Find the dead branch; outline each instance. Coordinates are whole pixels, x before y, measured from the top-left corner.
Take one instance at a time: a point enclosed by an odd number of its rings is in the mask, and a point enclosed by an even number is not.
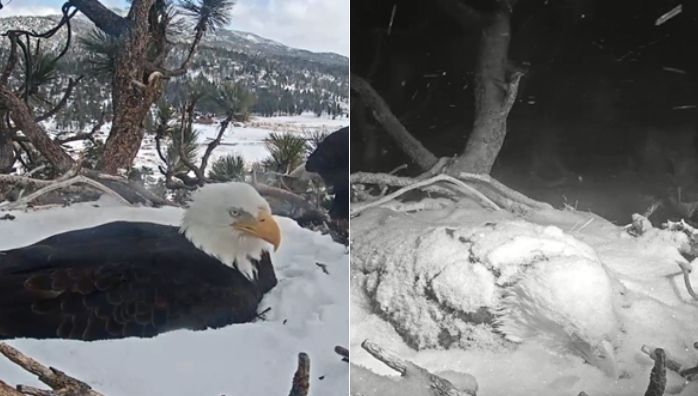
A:
[[[0,381],[0,396],[24,396],[23,394],[18,391],[1,380]]]
[[[352,185],[361,184],[372,184],[395,187],[403,187],[411,185],[420,180],[422,180],[421,177],[414,178],[404,177],[380,173],[357,172],[350,175],[350,180]],[[436,193],[451,197],[455,195],[453,191],[449,189],[435,185],[428,186],[424,186],[421,190],[428,192]]]
[[[448,182],[455,186],[463,195],[474,198],[486,207],[495,210],[500,210],[500,207],[487,197],[477,190],[461,181],[450,176],[441,174],[426,180],[420,181],[408,186],[406,186],[380,199],[362,205],[358,205],[354,208],[352,208],[351,215],[353,217],[357,215],[366,209],[384,204],[411,190],[418,189],[424,186],[443,181]]]
[[[19,385],[17,389],[19,394],[40,395],[54,395],[93,396],[103,396],[102,394],[93,390],[88,384],[76,379],[57,369],[52,367],[47,367],[35,360],[25,355],[16,349],[5,343],[0,343],[0,353],[6,357],[11,361],[25,370],[37,376],[39,380],[49,386],[55,392],[45,393],[32,393],[36,388]]]
[[[672,358],[670,354],[660,348],[655,348],[644,344],[641,348],[642,352],[657,362],[658,356],[657,351],[662,351],[662,357],[664,366],[668,369],[680,375],[690,381],[698,380],[698,366],[686,368],[676,360]]]
[[[403,360],[366,339],[361,346],[374,357],[400,373],[400,377],[389,377],[376,374],[358,365],[352,365],[351,388],[352,395],[371,395],[378,394],[388,396],[455,396],[476,395],[477,386],[467,389],[458,389],[449,381],[426,370],[408,361]]]
[[[62,138],[57,137],[53,140],[62,145],[69,142],[83,140],[90,140],[93,144],[95,143],[94,136],[101,128],[105,122],[105,114],[106,113],[102,112],[100,117],[92,128],[90,132],[84,133],[78,133],[70,137]]]
[[[429,169],[439,160],[417,140],[407,130],[392,112],[387,104],[366,80],[354,74],[350,75],[350,85],[352,90],[359,94],[366,106],[371,109],[376,120],[383,126],[385,130],[394,140],[399,147],[418,165],[425,171]]]
[[[309,389],[310,363],[310,359],[306,353],[300,353],[298,356],[298,365],[293,379],[292,386],[289,396],[307,396]]]
[[[38,186],[45,186],[53,183],[53,181],[33,178],[26,176],[12,175],[0,174],[0,184],[15,184],[25,186],[29,185]]]
[[[349,350],[341,346],[335,346],[334,351],[341,356],[342,356],[342,361],[349,362]]]
[[[658,348],[653,351],[654,366],[650,375],[650,382],[646,391],[645,396],[663,396],[666,386],[666,356],[664,350],[660,348]]]
[[[518,203],[528,207],[545,210],[554,208],[550,204],[534,200],[519,192],[508,187],[489,175],[483,174],[475,174],[462,172],[457,175],[457,178],[467,181],[476,181],[486,185],[492,189],[493,189],[496,195],[489,195],[496,203],[497,199],[497,196],[508,199],[511,202],[499,202],[499,204],[507,208],[512,209],[514,204]]]
[[[280,188],[270,186],[265,184],[252,182],[252,184],[255,188],[269,203],[272,209],[272,212],[278,215],[289,217],[300,222],[321,223],[327,220],[327,216],[322,212],[314,207],[301,196],[290,191]]]
[[[69,79],[68,85],[62,97],[58,103],[51,109],[45,113],[35,118],[35,122],[40,122],[48,119],[52,117],[64,108],[78,83],[82,80],[83,76],[80,76],[76,79]]]
[[[97,181],[82,175],[78,175],[66,180],[56,180],[23,198],[14,202],[6,204],[0,207],[11,210],[29,206],[32,201],[53,191],[66,188],[79,183],[85,184],[97,190],[114,197],[123,204],[130,206],[130,202],[110,188]]]
[[[64,172],[71,168],[74,164],[74,160],[57,143],[53,141],[40,125],[35,121],[30,109],[25,102],[16,95],[8,86],[0,83],[0,102],[9,109],[10,117],[16,126],[31,142],[47,161],[60,171]]]
[[[222,137],[224,133],[228,127],[233,118],[233,115],[228,115],[220,124],[219,132],[214,140],[209,143],[203,156],[202,157],[200,164],[201,173],[204,173],[206,170],[210,156],[217,146],[220,145]]]

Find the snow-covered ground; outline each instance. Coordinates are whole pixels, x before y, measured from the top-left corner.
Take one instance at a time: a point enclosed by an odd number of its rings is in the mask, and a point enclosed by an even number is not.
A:
[[[692,344],[698,340],[698,303],[688,295],[677,263],[684,260],[677,250],[687,243],[686,235],[654,229],[639,237],[631,237],[624,229],[588,212],[545,210],[517,216],[504,211],[494,212],[474,207],[445,208],[405,214],[382,208],[369,210],[352,219],[351,332],[352,362],[388,376],[395,373],[362,350],[359,344],[366,338],[435,373],[454,371],[475,376],[481,396],[516,395],[578,395],[582,390],[591,396],[645,394],[653,361],[641,352],[642,345],[661,347],[686,368],[698,365],[698,352]],[[615,378],[584,362],[581,356],[556,345],[564,334],[578,333],[591,340],[607,339],[618,369]],[[683,388],[683,379],[669,370],[667,394],[698,395],[696,384]],[[513,317],[530,321],[534,316],[552,318],[552,322],[537,322],[540,331],[529,332],[505,322]],[[502,334],[523,336],[520,344],[507,341]],[[694,285],[698,284],[696,263],[691,278]],[[579,340],[571,336],[569,344],[579,346]],[[539,310],[536,305],[551,308],[548,312]],[[566,324],[561,330],[554,322]],[[493,321],[491,315],[504,315]]]
[[[182,330],[163,334],[151,339],[129,339],[87,342],[59,340],[11,340],[10,344],[46,364],[60,369],[90,384],[96,389],[110,396],[125,395],[283,395],[289,392],[299,352],[307,352],[311,361],[311,395],[347,395],[349,365],[334,352],[335,345],[348,346],[348,253],[345,246],[334,243],[330,237],[301,228],[289,218],[277,217],[283,233],[283,242],[275,256],[275,266],[279,283],[261,302],[260,311],[270,306],[265,321],[230,326],[220,329],[195,332]],[[106,197],[95,203],[76,204],[69,207],[25,212],[12,212],[16,220],[0,220],[0,250],[31,244],[53,234],[116,220],[137,220],[176,225],[180,220],[183,210],[175,208],[150,208],[121,206]],[[40,385],[36,379],[0,357],[0,379],[13,384]],[[322,271],[317,262],[327,265],[328,275]]]
[[[289,133],[309,137],[315,132],[324,132],[328,134],[349,124],[348,117],[338,117],[334,119],[327,117],[318,117],[313,114],[304,113],[300,115],[267,117],[252,116],[250,120],[243,124],[230,125],[223,136],[221,144],[212,154],[209,164],[221,156],[232,155],[240,155],[248,165],[260,162],[270,156],[264,141],[272,132],[279,133]],[[141,148],[134,162],[134,167],[147,166],[157,172],[157,166],[162,165],[156,151],[155,141],[153,135],[146,135],[143,140]],[[211,124],[205,124],[195,123],[193,128],[199,132],[199,142],[200,146],[199,155],[203,154],[209,142],[217,136],[219,129],[218,121]],[[104,123],[98,134],[98,138],[106,138],[111,127],[111,123]],[[83,141],[69,143],[70,148],[76,152],[81,151]],[[50,121],[42,123],[48,131],[55,133],[55,124]],[[91,128],[87,127],[85,132],[89,132]]]

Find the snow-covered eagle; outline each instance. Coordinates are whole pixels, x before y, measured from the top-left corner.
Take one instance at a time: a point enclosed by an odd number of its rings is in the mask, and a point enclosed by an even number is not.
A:
[[[277,282],[269,251],[280,246],[280,228],[272,217],[269,205],[252,186],[243,183],[208,184],[195,193],[179,227],[142,222],[116,221],[91,228],[61,233],[26,247],[0,252],[0,339],[21,337],[44,338],[64,338],[90,340],[136,336],[149,337],[174,329],[202,329],[249,321],[255,318],[259,301]]]
[[[408,343],[417,349],[451,347],[474,348],[500,348],[502,338],[518,343],[537,343],[556,353],[576,355],[615,378],[619,371],[614,349],[623,324],[616,310],[620,291],[617,283],[591,247],[553,226],[543,226],[519,220],[486,223],[482,225],[452,226],[431,226],[414,215],[403,215],[385,210],[384,216],[367,220],[360,218],[352,222],[352,267],[365,276],[364,288],[373,305],[389,320]]]

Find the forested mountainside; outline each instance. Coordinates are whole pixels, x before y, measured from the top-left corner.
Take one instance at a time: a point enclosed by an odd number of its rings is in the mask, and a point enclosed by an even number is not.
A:
[[[250,111],[262,115],[287,114],[299,114],[307,111],[335,116],[347,114],[348,110],[348,58],[332,53],[315,53],[305,50],[295,49],[251,33],[221,29],[214,33],[207,35],[194,60],[187,76],[169,81],[166,94],[168,100],[174,102],[183,97],[193,84],[205,90],[214,88],[222,83],[233,82],[242,86],[253,93],[256,99]],[[49,102],[57,102],[70,80],[83,76],[72,97],[70,105],[56,116],[57,125],[64,128],[72,127],[81,128],[90,123],[104,112],[109,112],[110,95],[109,80],[100,68],[104,63],[87,42],[104,46],[115,45],[97,33],[93,25],[84,18],[78,17],[72,20],[72,41],[67,54],[62,58],[50,77],[50,82],[43,85],[43,97]],[[16,28],[39,32],[47,31],[58,23],[59,16],[17,16],[0,19],[0,32]],[[63,29],[50,40],[42,41],[39,51],[44,54],[59,53],[63,48],[67,38],[67,30]],[[182,40],[173,51],[172,61],[175,65],[184,58],[187,48],[185,43],[191,39],[185,26],[180,33]],[[9,42],[5,39],[0,46],[0,54],[6,57]],[[207,112],[206,103],[199,105],[199,111]]]

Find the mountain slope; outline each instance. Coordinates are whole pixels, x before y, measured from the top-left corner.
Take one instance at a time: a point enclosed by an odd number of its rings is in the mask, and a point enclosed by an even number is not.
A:
[[[176,100],[186,94],[188,85],[193,79],[211,88],[229,80],[244,85],[256,95],[258,101],[252,111],[264,115],[296,113],[306,111],[336,115],[348,113],[348,58],[334,53],[317,53],[293,48],[248,32],[221,29],[205,37],[186,77],[171,80],[167,90],[167,99]],[[48,97],[57,100],[69,77],[82,75],[86,77],[76,91],[65,121],[81,123],[88,122],[100,115],[103,105],[110,102],[109,78],[96,76],[89,59],[89,54],[80,41],[94,31],[94,25],[84,17],[78,16],[71,21],[73,37],[68,53],[61,61],[57,78],[46,88]],[[60,16],[14,16],[0,19],[0,33],[12,29],[20,29],[41,32],[49,30],[58,23]],[[169,60],[173,66],[178,64],[185,55],[191,32],[186,30],[175,39],[177,43]],[[64,47],[67,36],[67,29],[61,29],[52,39],[42,41],[42,51],[56,54]],[[5,39],[0,42],[0,51],[6,56],[9,41]],[[59,124],[65,124],[59,119]]]

